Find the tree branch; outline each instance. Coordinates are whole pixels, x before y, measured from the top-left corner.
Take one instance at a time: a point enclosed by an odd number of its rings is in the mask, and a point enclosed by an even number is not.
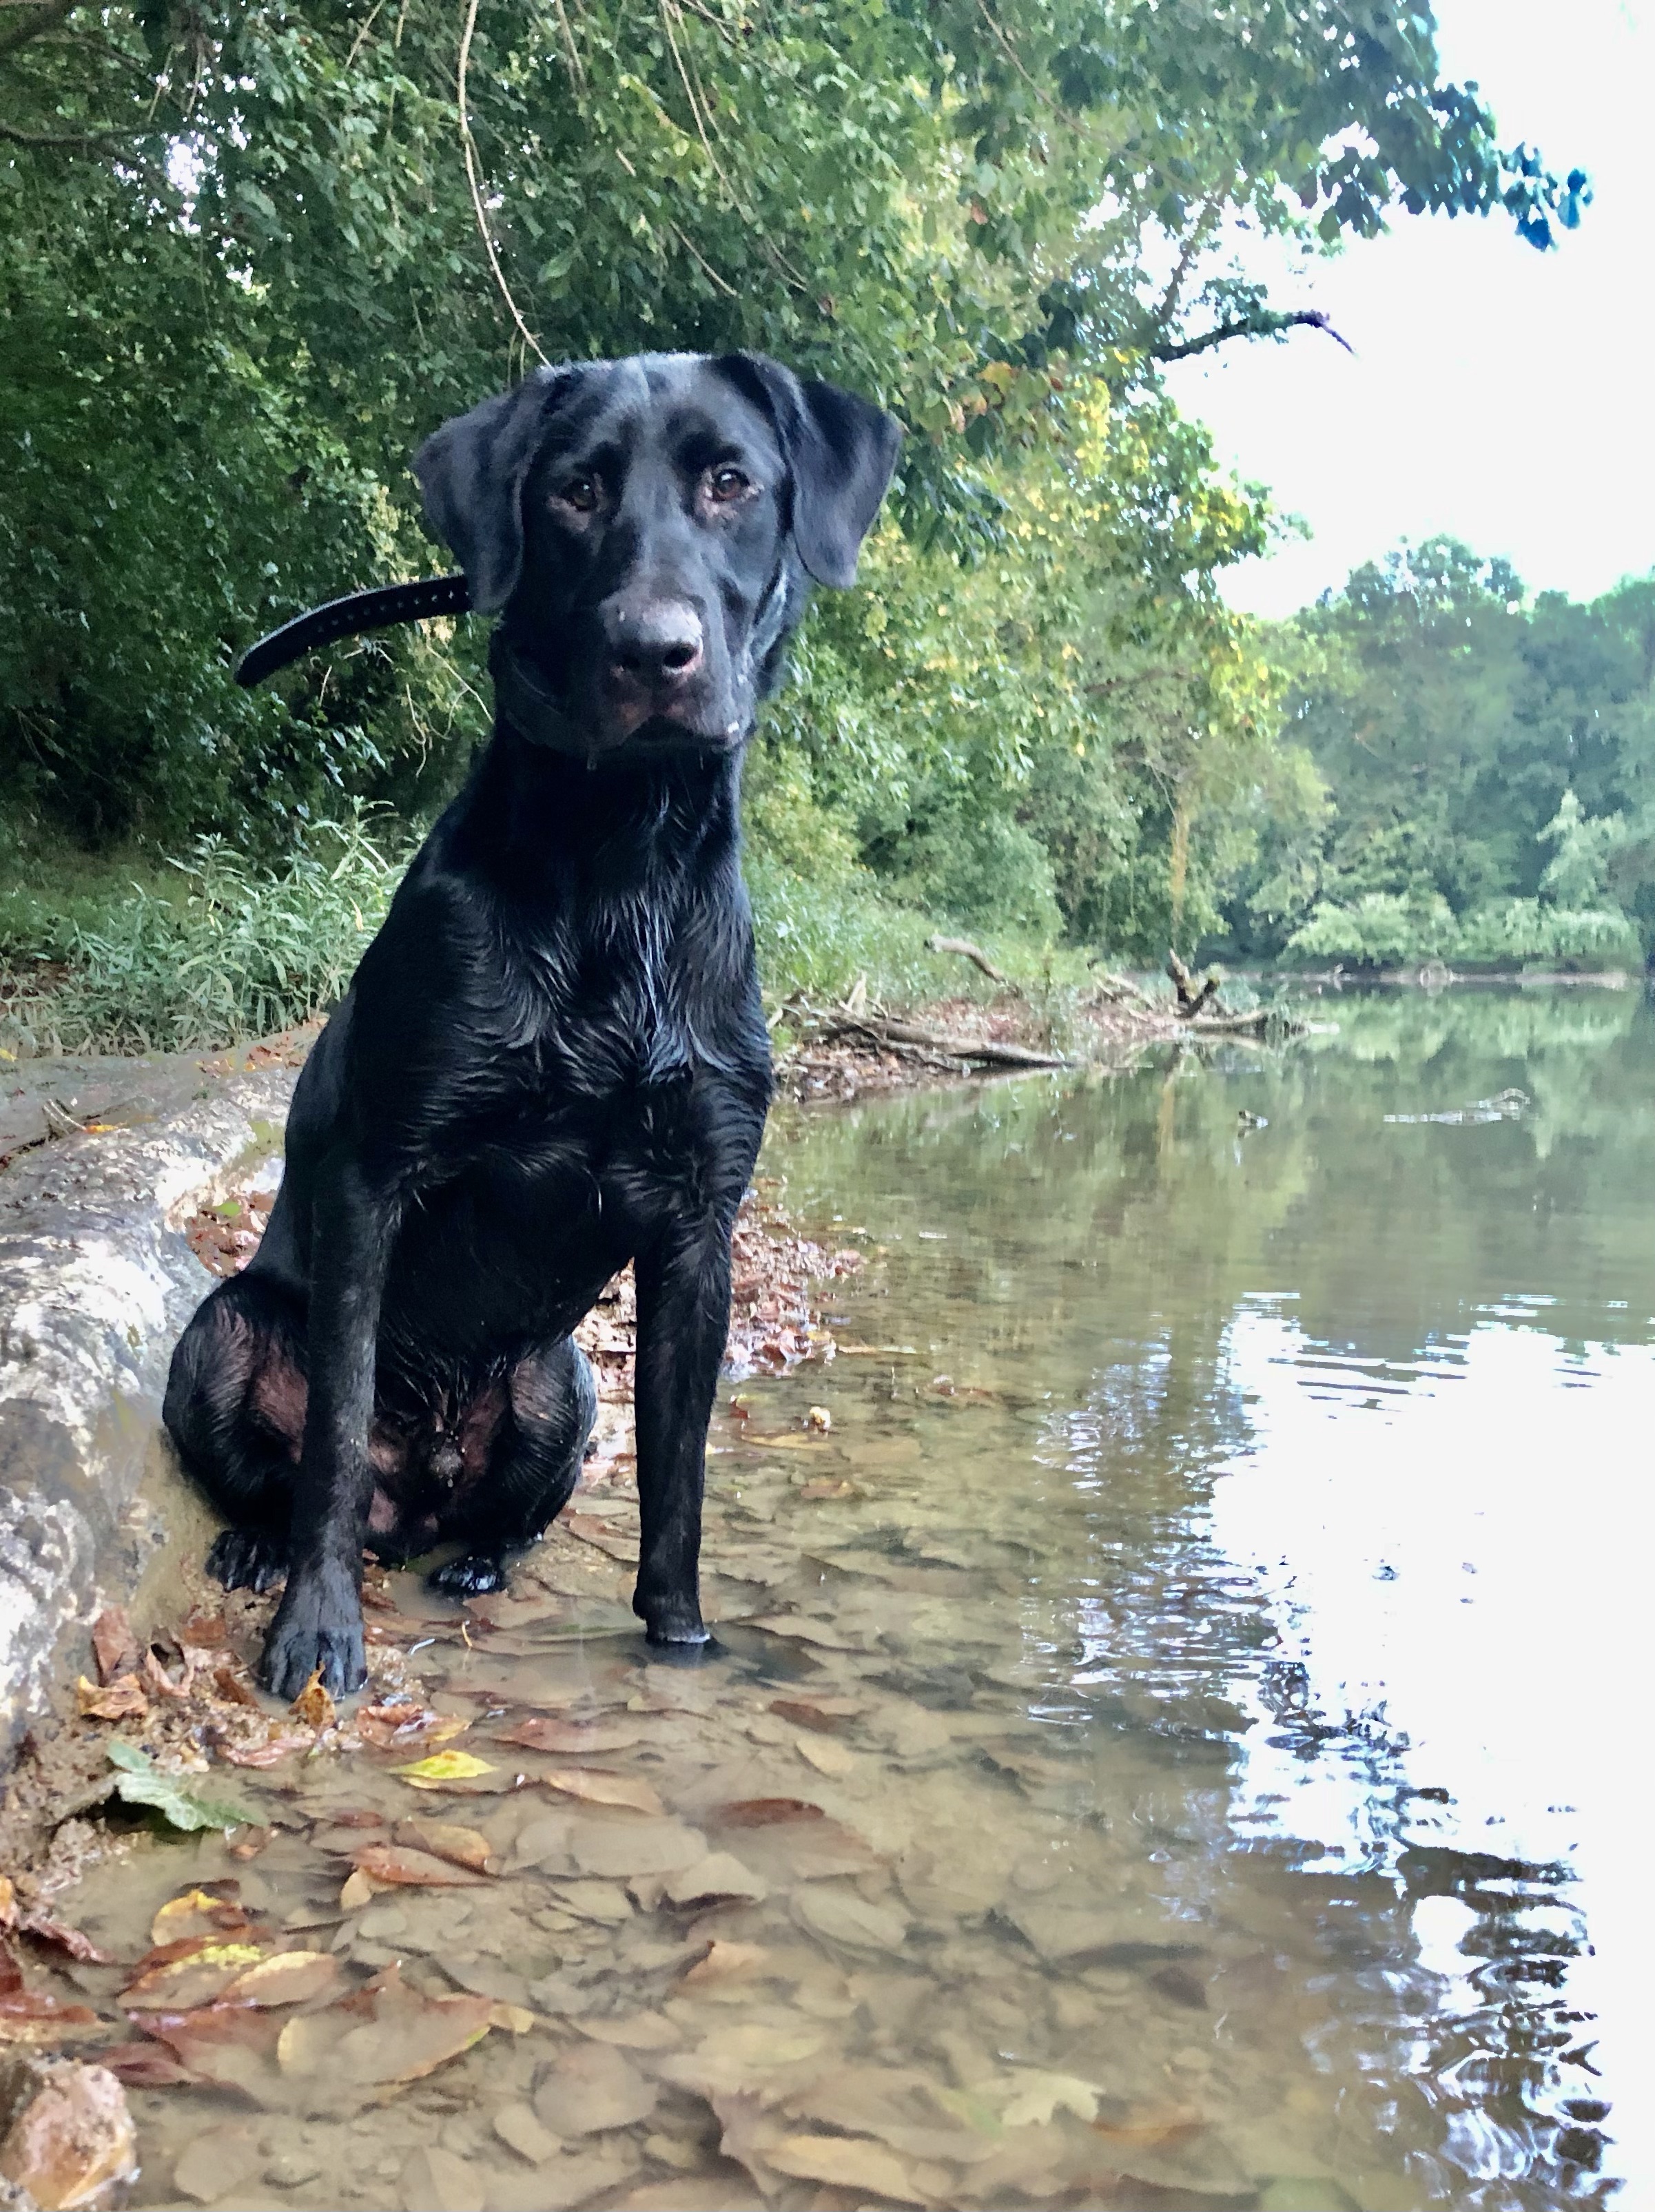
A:
[[[532,349],[544,365],[549,361],[520,312],[500,263],[491,235],[479,177],[478,161],[469,119],[466,90],[469,56],[478,15],[478,0],[469,0],[459,51],[457,76],[457,111],[463,155],[477,224],[496,288],[526,347]]]
[[[14,52],[46,32],[56,28],[64,21],[77,3],[77,0],[27,0],[27,4],[35,6],[36,12],[18,23],[0,38],[0,58]]]
[[[1265,310],[1250,316],[1232,319],[1197,337],[1172,345],[1155,344],[1147,349],[1150,358],[1164,362],[1171,362],[1192,356],[1237,337],[1274,337],[1298,326],[1319,330],[1330,337],[1348,352],[1354,350],[1322,310],[1309,309],[1287,312]]]
[[[96,129],[70,133],[31,131],[0,120],[0,140],[30,149],[76,149],[83,150],[119,141],[155,136],[155,126],[151,125]]]

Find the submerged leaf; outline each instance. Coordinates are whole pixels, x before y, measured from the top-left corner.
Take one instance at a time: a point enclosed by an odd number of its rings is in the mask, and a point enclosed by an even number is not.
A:
[[[879,2144],[861,2139],[810,2135],[790,2135],[766,2147],[764,2155],[770,2165],[781,2172],[885,2198],[902,2203],[923,2206],[934,2201],[916,2186],[908,2166],[894,2153]]]
[[[484,1885],[486,1878],[472,1869],[420,1850],[381,1844],[366,1844],[353,1855],[356,1869],[377,1885],[435,1887]]]
[[[594,1769],[562,1769],[551,1771],[540,1778],[546,1784],[562,1793],[590,1802],[632,1809],[657,1818],[665,1817],[666,1808],[657,1793],[647,1781]]]
[[[412,1787],[435,1790],[453,1783],[467,1781],[497,1771],[495,1767],[470,1753],[447,1749],[391,1770]]]
[[[179,1955],[163,1956],[144,1966],[120,1993],[120,2002],[129,2008],[183,2012],[207,2005],[217,1999],[246,1968],[258,1964],[265,1955],[265,1946],[256,1942],[200,1940],[184,1947]]]
[[[193,1887],[161,1907],[151,1923],[150,1937],[153,1948],[225,1935],[248,1925],[247,1915],[239,1904]]]
[[[116,1792],[125,1803],[155,1808],[173,1826],[186,1831],[233,1826],[250,1822],[253,1814],[236,1800],[210,1795],[191,1785],[184,1778],[161,1771],[142,1750],[122,1741],[107,1746],[108,1759],[120,1771],[116,1780]]]

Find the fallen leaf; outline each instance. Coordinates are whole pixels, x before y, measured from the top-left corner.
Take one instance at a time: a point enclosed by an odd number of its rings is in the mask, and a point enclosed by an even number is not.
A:
[[[656,1818],[665,1817],[666,1808],[648,1782],[596,1769],[557,1769],[538,1778],[558,1792],[595,1804],[630,1808]]]
[[[545,2128],[526,2104],[513,2103],[498,2107],[491,2117],[492,2129],[498,2137],[530,2165],[543,2165],[563,2148],[563,2140]]]
[[[515,2035],[525,2034],[538,2024],[536,2014],[526,2008],[496,1997],[491,2005],[489,2025]]]
[[[1178,2106],[1161,2112],[1147,2112],[1122,2121],[1093,2120],[1091,2124],[1098,2134],[1111,2145],[1131,2149],[1155,2149],[1173,2148],[1203,2131],[1208,2124],[1200,2112],[1191,2106]]]
[[[841,2136],[794,2135],[785,2136],[765,2151],[764,2155],[778,2172],[801,2179],[811,2179],[912,2205],[927,2205],[934,2200],[916,2188],[908,2166],[894,2153],[873,2142]]]
[[[209,1796],[189,1784],[182,1777],[163,1771],[138,1747],[118,1740],[106,1747],[109,1761],[119,1770],[115,1786],[117,1794],[127,1803],[155,1808],[171,1826],[186,1831],[238,1826],[250,1821],[252,1815],[237,1800]]]
[[[849,1479],[819,1477],[812,1479],[802,1486],[797,1494],[803,1501],[812,1502],[849,1499],[864,1494],[859,1486]]]
[[[150,1936],[152,1949],[221,1936],[249,1925],[246,1913],[238,1902],[193,1887],[161,1906],[151,1922]]]
[[[795,1749],[804,1759],[818,1771],[834,1778],[843,1778],[855,1771],[857,1763],[854,1755],[840,1743],[831,1740],[802,1736],[795,1739]]]
[[[355,1869],[341,1887],[338,1899],[339,1907],[345,1912],[351,1912],[366,1906],[374,1897],[381,1893],[381,1886],[360,1869]]]
[[[905,1939],[909,1924],[905,1916],[893,1906],[873,1904],[854,1891],[818,1885],[800,1890],[794,1900],[794,1914],[808,1931],[833,1944],[866,1950],[899,1951]]]
[[[257,1692],[232,1661],[225,1657],[214,1670],[213,1685],[216,1694],[224,1701],[255,1710],[259,1710],[259,1700]]]
[[[250,2179],[261,2154],[257,2129],[245,2122],[218,2125],[194,2136],[176,2160],[173,2176],[173,2191],[203,2204],[231,2196]]]
[[[215,1745],[220,1757],[228,1764],[245,1768],[270,1769],[298,1752],[313,1749],[314,1739],[309,1732],[301,1734],[279,1729],[261,1741],[246,1745],[222,1741]]]
[[[771,1700],[770,1710],[784,1720],[822,1734],[841,1733],[844,1721],[862,1711],[862,1700],[855,1698],[823,1696],[812,1698],[794,1697]]]
[[[850,1652],[859,1648],[855,1641],[827,1624],[793,1615],[772,1615],[758,1618],[750,1625],[781,1638],[804,1642],[824,1649]]]
[[[826,1434],[833,1426],[831,1412],[823,1406],[812,1406],[808,1409],[806,1418],[806,1426],[809,1431]]]
[[[479,1873],[493,1869],[496,1861],[489,1839],[476,1829],[459,1825],[415,1818],[399,1821],[394,1840]]]
[[[355,1868],[377,1885],[432,1887],[484,1885],[486,1878],[471,1869],[420,1850],[383,1844],[369,1844],[360,1846],[354,1855]]]
[[[583,2019],[575,2023],[581,2033],[590,2038],[621,2049],[660,2050],[674,2048],[683,2042],[683,2033],[672,2021],[659,2012],[647,2010],[619,2018]]]
[[[658,2091],[619,2051],[605,2043],[587,2042],[563,2053],[553,2063],[533,2092],[533,2108],[537,2118],[553,2132],[567,2138],[627,2126],[648,2118],[656,2105]]]
[[[667,1875],[693,1864],[707,1853],[706,1839],[695,1831],[671,1820],[642,1822],[576,1823],[569,1834],[569,1851],[579,1873],[620,1880],[649,1875]]]
[[[31,2202],[52,2212],[108,2203],[138,2178],[134,2128],[122,2084],[106,2067],[64,2061],[33,2063],[28,2071],[36,2077],[32,2094],[15,2110],[0,2150],[0,2175]]]
[[[236,1977],[220,1994],[221,2002],[265,2008],[308,2002],[331,1988],[338,1972],[338,1960],[332,1954],[301,1950],[274,1954]]]
[[[468,1753],[449,1749],[391,1770],[411,1786],[423,1789],[441,1789],[453,1783],[466,1781],[497,1771],[491,1765]]]
[[[435,2144],[416,2148],[403,2166],[399,2179],[399,2201],[404,2207],[417,2208],[417,2212],[484,2212],[487,2194],[484,2177],[472,2163]]]
[[[630,1748],[644,1741],[645,1730],[636,1723],[571,1723],[551,1716],[536,1715],[507,1729],[494,1732],[495,1741],[547,1752],[605,1753]]]
[[[421,2078],[481,2040],[493,2025],[494,2001],[466,1993],[430,1998],[404,1984],[394,1965],[340,2003],[321,2012],[298,2015],[283,2027],[276,2047],[278,2063],[285,2074],[309,2075],[323,2072],[343,2087],[386,2086]]]
[[[1018,2085],[999,2113],[1002,2125],[1008,2128],[1048,2124],[1060,2110],[1068,2112],[1089,2123],[1095,2118],[1100,2093],[1097,2086],[1078,2077],[1020,2069],[1015,2077]]]
[[[143,2023],[146,2033],[167,2045],[193,2080],[236,2090],[263,2101],[269,2085],[271,2060],[281,2030],[276,2016],[264,2008],[235,2005],[210,2005],[179,2014],[158,2013]]]
[[[155,2044],[134,2042],[97,2055],[97,2063],[104,2066],[126,2086],[135,2087],[167,2087],[190,2083],[194,2078],[172,2053]]]
[[[100,1682],[109,1684],[119,1674],[137,1666],[138,1649],[125,1608],[113,1605],[101,1611],[92,1626],[91,1640],[94,1662]]]
[[[705,1956],[690,1969],[683,1978],[683,1986],[705,1986],[750,1976],[757,1972],[770,1955],[764,1946],[714,1938]]]
[[[15,1887],[9,1876],[0,1875],[0,1928],[9,1928],[15,1925],[17,1916],[17,1904]]]
[[[75,2035],[106,2033],[104,2024],[88,2007],[21,1988],[0,1996],[0,2045],[43,2045],[55,2044]]]
[[[76,1686],[80,1716],[112,1721],[147,1716],[150,1701],[137,1675],[131,1672],[118,1676],[105,1687],[95,1686],[84,1674],[79,1677]]]
[[[204,1650],[219,1649],[227,1645],[228,1632],[222,1613],[209,1613],[193,1610],[178,1632],[179,1644]]]
[[[133,1980],[120,1992],[119,2002],[128,2008],[182,2012],[211,2004],[246,1967],[258,1964],[265,1954],[260,1943],[200,1940],[181,1947],[183,1955],[166,1956],[142,1966]]]
[[[100,1965],[114,1964],[109,1954],[99,1948],[83,1931],[40,1910],[24,1914],[17,1923],[19,1930],[81,1962]]]
[[[321,1670],[319,1665],[289,1708],[296,1720],[320,1733],[333,1725],[337,1718],[336,1703],[323,1683]]]
[[[768,1884],[729,1853],[714,1852],[667,1877],[665,1893],[674,1905],[689,1905],[739,1899],[758,1904],[770,1895]]]

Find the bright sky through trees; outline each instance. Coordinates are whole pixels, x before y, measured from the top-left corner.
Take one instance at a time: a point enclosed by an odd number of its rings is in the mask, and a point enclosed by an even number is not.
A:
[[[1278,303],[1321,307],[1354,349],[1354,357],[1314,333],[1299,332],[1283,344],[1223,348],[1171,372],[1179,404],[1212,425],[1221,457],[1270,488],[1281,510],[1307,520],[1315,535],[1232,573],[1225,591],[1232,605],[1273,615],[1289,613],[1398,540],[1447,532],[1512,562],[1528,586],[1589,597],[1655,564],[1655,250],[1644,170],[1655,94],[1655,3],[1632,0],[1438,0],[1440,53],[1447,76],[1477,80],[1497,115],[1503,144],[1526,138],[1559,173],[1577,163],[1590,171],[1596,197],[1581,228],[1549,255],[1532,252],[1505,222],[1397,216],[1390,232],[1272,288]]]

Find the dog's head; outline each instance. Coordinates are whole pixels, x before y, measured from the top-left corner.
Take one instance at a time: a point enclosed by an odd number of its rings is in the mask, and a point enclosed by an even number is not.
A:
[[[802,611],[810,580],[846,587],[893,470],[901,433],[889,415],[830,384],[803,381],[763,356],[655,355],[541,369],[514,390],[442,425],[414,459],[429,522],[462,562],[474,610],[502,613],[505,637],[566,743],[596,756],[736,746],[748,735],[758,701],[778,677],[786,641]]]

